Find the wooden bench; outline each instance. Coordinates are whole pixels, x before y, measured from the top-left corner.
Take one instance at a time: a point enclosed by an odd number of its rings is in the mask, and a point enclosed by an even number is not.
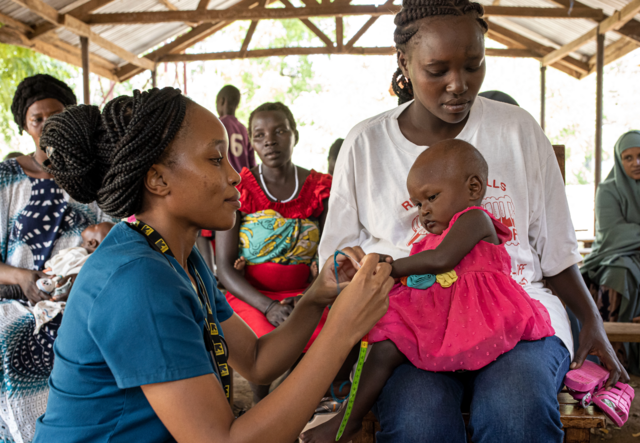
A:
[[[604,328],[610,342],[621,342],[640,343],[640,323],[620,322],[604,322]]]
[[[580,407],[574,399],[566,392],[561,392],[558,396],[560,407],[561,420],[565,431],[564,443],[588,443],[590,440],[590,429],[605,427],[605,415],[593,406],[586,408]],[[374,415],[370,412],[363,421],[363,429],[361,433],[352,440],[352,443],[375,443],[375,433],[380,430],[380,426]],[[469,417],[469,413],[463,413],[464,423],[468,423]]]

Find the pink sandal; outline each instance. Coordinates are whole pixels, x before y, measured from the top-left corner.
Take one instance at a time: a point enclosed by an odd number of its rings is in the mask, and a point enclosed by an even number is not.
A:
[[[609,372],[605,368],[590,361],[585,360],[579,369],[570,370],[565,377],[564,383],[573,398],[581,402],[581,405],[585,408],[590,405],[594,394],[604,386],[609,376]]]
[[[628,419],[631,405],[635,395],[634,389],[627,384],[618,381],[611,390],[607,390],[601,389],[594,394],[593,399],[593,403],[597,406],[612,420],[620,427],[624,425]]]

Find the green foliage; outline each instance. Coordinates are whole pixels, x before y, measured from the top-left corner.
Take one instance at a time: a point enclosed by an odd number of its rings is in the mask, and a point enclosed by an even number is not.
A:
[[[18,84],[26,77],[41,73],[49,74],[63,81],[67,81],[77,73],[76,68],[45,56],[29,49],[16,46],[0,44],[0,133],[4,138],[5,142],[9,143],[13,136],[17,135],[18,129],[14,122],[10,107]]]

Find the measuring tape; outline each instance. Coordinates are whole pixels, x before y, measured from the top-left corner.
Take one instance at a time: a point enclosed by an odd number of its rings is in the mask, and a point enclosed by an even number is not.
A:
[[[353,380],[346,409],[336,437],[336,441],[339,441],[343,434],[351,414],[356,396],[359,383],[366,357],[368,345],[368,334],[362,339],[360,348],[359,355]]]
[[[361,341],[361,344],[358,359],[346,409],[336,437],[336,441],[339,441],[343,434],[351,414],[356,396],[359,383],[366,357],[368,345],[368,334],[366,334]],[[342,251],[339,250],[334,253],[334,269],[337,285],[338,295],[340,292],[337,257],[339,255],[343,255],[351,260],[357,269],[360,267],[358,263]]]

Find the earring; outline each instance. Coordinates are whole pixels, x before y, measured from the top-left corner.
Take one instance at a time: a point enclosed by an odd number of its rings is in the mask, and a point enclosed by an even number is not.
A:
[[[399,67],[394,75],[394,79],[399,89],[408,94],[413,96],[413,90],[411,80],[405,77],[401,69]]]

